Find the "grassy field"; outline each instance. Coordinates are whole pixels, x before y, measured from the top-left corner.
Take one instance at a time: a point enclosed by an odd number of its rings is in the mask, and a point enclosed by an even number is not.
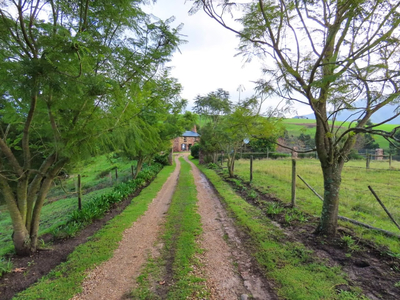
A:
[[[107,175],[104,178],[103,174],[108,174],[113,168],[117,167],[119,176],[118,183],[131,177],[131,164],[136,164],[136,162],[132,162],[122,158],[112,158],[108,155],[103,155],[83,162],[72,171],[82,174],[82,189],[95,189],[95,190],[83,195],[82,204],[86,202],[90,199],[97,196],[111,191],[113,185],[117,182],[115,179],[115,170],[112,171],[113,178],[112,182]],[[76,188],[77,174],[71,174],[68,179],[63,180],[62,187],[59,180],[56,180],[53,187],[48,194],[47,201],[42,210],[39,235],[47,233],[51,231],[65,222],[71,212],[78,208],[78,200],[75,192]],[[11,238],[12,232],[12,226],[11,219],[4,204],[0,209],[0,257],[13,250],[13,246]],[[55,201],[48,201],[63,197],[68,197]]]
[[[341,185],[339,214],[368,224],[379,228],[398,233],[398,229],[390,220],[368,189],[368,184],[372,187],[396,220],[400,223],[400,162],[393,162],[394,169],[388,171],[388,162],[371,161],[371,169],[367,170],[365,166],[365,161],[349,161],[344,167]],[[282,159],[280,160],[255,160],[253,164],[253,185],[264,192],[272,194],[284,202],[289,203],[291,198],[291,159]],[[297,173],[305,179],[319,194],[323,196],[323,181],[321,169],[318,161],[314,159],[298,159],[297,164]],[[297,179],[296,186],[297,204],[300,209],[315,216],[319,216],[322,208],[322,202],[306,186],[301,180]],[[367,238],[373,239],[380,244],[388,246],[392,252],[400,254],[400,242],[394,238],[387,238],[379,234],[374,233],[369,230],[355,227],[359,234]],[[249,181],[249,160],[239,160],[235,165],[235,172],[242,178]]]
[[[283,124],[286,129],[289,133],[289,135],[298,136],[302,133],[311,135],[313,137],[315,134],[315,120],[307,119],[284,119]],[[374,135],[375,140],[379,144],[381,148],[385,149],[389,149],[389,144],[387,140],[380,136]],[[390,131],[395,127],[399,125],[388,124],[384,124],[377,127],[377,129],[388,131]],[[336,122],[336,126],[341,126],[346,129],[350,124],[349,122]]]

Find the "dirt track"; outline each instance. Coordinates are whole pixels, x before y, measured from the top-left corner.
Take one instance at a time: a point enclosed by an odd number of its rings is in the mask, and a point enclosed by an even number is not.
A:
[[[201,237],[201,246],[205,251],[201,258],[204,268],[203,272],[207,278],[207,286],[211,292],[211,299],[245,299],[251,295],[256,299],[275,299],[270,294],[269,289],[264,280],[253,271],[252,262],[249,255],[245,252],[238,233],[226,213],[214,191],[200,171],[190,161],[198,193],[198,212],[201,216],[201,221],[203,225],[203,233]],[[83,285],[83,292],[72,299],[123,299],[128,295],[134,285],[135,280],[147,258],[147,254],[157,252],[156,240],[159,235],[178,179],[180,168],[180,161],[176,158],[176,169],[170,176],[157,196],[149,206],[147,212],[126,231],[118,249],[114,253],[113,258],[99,266],[89,274]]]

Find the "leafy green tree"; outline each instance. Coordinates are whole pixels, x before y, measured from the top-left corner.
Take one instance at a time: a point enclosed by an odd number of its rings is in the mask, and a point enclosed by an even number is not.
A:
[[[52,182],[65,164],[91,154],[105,144],[107,134],[124,125],[124,117],[131,107],[138,107],[137,115],[152,103],[145,101],[146,97],[136,97],[147,82],[158,76],[160,68],[169,58],[179,43],[178,30],[170,27],[171,20],[155,22],[141,10],[142,1],[128,0],[113,2],[107,1],[39,0],[35,1],[5,1],[0,6],[0,76],[2,83],[0,89],[1,110],[0,115],[0,187],[13,223],[13,240],[17,254],[28,254],[36,250],[41,209]]]
[[[265,59],[264,78],[259,81],[260,88],[268,92],[273,92],[284,99],[309,106],[314,111],[316,126],[315,142],[324,177],[324,198],[320,222],[315,232],[331,236],[336,234],[342,168],[355,142],[357,134],[362,133],[381,135],[388,139],[395,139],[395,130],[388,132],[376,129],[377,124],[364,127],[373,114],[386,105],[398,103],[400,94],[399,70],[400,72],[399,13],[400,2],[396,0],[325,1],[327,0],[304,1],[280,0],[276,1],[256,0],[246,4],[238,4],[231,1],[195,0],[192,12],[201,9],[217,22],[240,37],[240,52],[247,57],[257,56]],[[336,116],[344,109],[354,109],[353,120],[351,127],[343,128],[343,123],[336,121]],[[239,19],[242,27],[234,28],[226,18],[230,18],[233,8],[239,7],[244,15]],[[395,113],[386,120],[387,122],[400,114]]]
[[[257,152],[264,152],[273,151],[276,149],[276,145],[277,137],[273,136],[272,137],[266,138],[262,138],[254,140],[251,140],[249,143],[250,148],[251,146],[252,151]]]
[[[215,123],[221,115],[226,115],[230,113],[232,108],[232,103],[229,99],[229,93],[221,88],[217,90],[209,93],[205,96],[201,96],[199,95],[195,98],[193,111],[199,115],[209,117],[207,118],[212,118]]]
[[[303,143],[305,148],[308,149],[314,149],[315,147],[315,140],[308,134],[301,133],[298,139]]]
[[[224,154],[227,158],[227,165],[230,178],[234,176],[234,170],[236,155],[243,144],[244,139],[254,140],[261,139],[267,139],[279,135],[280,127],[278,124],[279,120],[264,117],[259,115],[259,103],[254,97],[241,102],[233,107],[233,111],[229,114],[220,119],[218,123],[210,123],[202,127],[201,150],[205,150],[212,153],[216,153],[224,150]]]

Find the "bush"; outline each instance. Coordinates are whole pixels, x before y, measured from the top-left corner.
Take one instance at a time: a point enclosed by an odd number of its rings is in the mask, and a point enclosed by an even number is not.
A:
[[[353,148],[348,156],[348,159],[351,160],[360,160],[365,159],[364,156],[363,156],[359,154],[358,155],[358,151],[354,149]]]
[[[200,145],[196,143],[196,144],[193,145],[190,150],[191,150],[191,154],[194,158],[198,159],[199,157],[199,155]]]
[[[154,157],[154,161],[157,163],[161,164],[161,165],[165,166],[169,165],[169,163],[168,156],[169,158],[169,153],[166,153],[162,155],[158,154]]]
[[[287,153],[279,153],[273,152],[275,153],[270,153],[269,156],[271,159],[283,158],[286,158],[291,157],[291,154]]]

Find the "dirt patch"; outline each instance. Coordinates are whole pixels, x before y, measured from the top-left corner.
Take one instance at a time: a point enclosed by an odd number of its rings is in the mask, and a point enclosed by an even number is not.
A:
[[[367,240],[360,239],[353,233],[351,229],[340,227],[337,235],[334,239],[330,239],[315,235],[314,232],[319,220],[318,218],[305,214],[307,221],[301,222],[297,220],[288,222],[285,217],[285,211],[278,214],[267,214],[266,207],[269,203],[279,203],[282,207],[284,204],[278,199],[255,189],[247,183],[241,181],[245,189],[241,190],[231,181],[227,180],[241,197],[251,204],[258,207],[265,212],[266,216],[273,220],[275,225],[282,229],[288,241],[301,243],[313,251],[316,257],[330,266],[341,266],[348,276],[350,286],[357,286],[361,288],[366,296],[370,299],[381,299],[394,300],[399,299],[400,291],[400,287],[396,287],[400,281],[400,259],[390,256],[390,251],[384,247],[380,247]],[[355,247],[352,250],[341,238],[345,236],[350,237],[354,242]],[[258,200],[248,197],[248,189],[254,189],[258,194]],[[349,286],[343,285],[336,287],[336,291],[345,290],[350,290]]]
[[[72,298],[73,300],[82,299],[122,299],[130,292],[135,283],[135,279],[140,273],[141,267],[146,261],[148,252],[154,252],[155,244],[157,238],[173,195],[176,186],[180,168],[180,163],[178,159],[175,159],[176,165],[175,169],[149,206],[145,214],[141,217],[129,228],[125,230],[123,237],[118,248],[114,252],[113,257],[96,268],[87,275],[87,279],[82,283],[83,291]]]
[[[23,272],[15,272],[7,274],[0,278],[0,298],[5,300],[10,299],[16,294],[27,288],[49,272],[55,267],[61,263],[66,261],[68,255],[73,252],[76,247],[88,241],[88,238],[94,234],[106,224],[110,220],[123,211],[131,202],[133,198],[140,194],[141,188],[128,198],[120,202],[110,209],[102,219],[96,220],[81,231],[76,237],[64,240],[58,240],[52,241],[53,237],[49,234],[39,237],[47,243],[53,242],[50,250],[39,250],[30,256],[25,257],[11,256],[9,257],[13,263],[14,269],[19,269],[23,268]]]
[[[193,163],[189,162],[191,165],[198,193],[198,213],[200,214],[203,227],[203,233],[200,239],[200,246],[207,251],[199,258],[204,265],[204,272],[207,278],[207,286],[212,294],[211,299],[238,299],[243,295],[252,295],[253,299],[267,300],[268,299],[278,299],[270,287],[268,281],[261,273],[258,268],[256,263],[252,257],[246,250],[246,240],[243,235],[235,227],[231,218],[229,218],[215,191],[206,178]]]

